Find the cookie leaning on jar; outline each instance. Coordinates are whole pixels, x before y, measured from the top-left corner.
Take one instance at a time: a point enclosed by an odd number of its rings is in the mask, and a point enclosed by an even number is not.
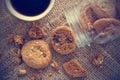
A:
[[[116,0],[94,0],[96,1],[95,5],[96,3],[105,13],[106,11],[106,15],[107,14],[109,18],[115,18],[116,16],[116,6],[115,8],[116,4]]]
[[[120,27],[119,20],[115,19],[116,18],[111,18],[110,15],[109,15],[98,6],[100,5],[94,4],[91,4],[87,5],[82,8],[78,7],[74,7],[69,9],[65,11],[65,16],[69,25],[72,29],[74,33],[76,43],[78,47],[83,47],[87,45],[89,45],[94,42],[94,43],[99,44],[103,44],[113,40],[120,36]]]
[[[87,30],[93,28],[93,26],[92,26],[95,21],[101,18],[105,18],[109,17],[107,13],[101,9],[98,5],[94,4],[91,4],[87,5],[81,13],[80,19],[81,23],[81,24],[83,27],[83,29]]]
[[[116,29],[116,33],[118,29],[119,30],[120,25],[120,21],[114,18],[102,18],[97,20],[93,23],[93,27],[94,27],[96,32],[99,34],[101,32],[105,32]]]
[[[119,25],[120,27],[120,21],[116,19],[115,18],[115,13],[113,17],[113,13],[108,14],[108,10],[109,12],[110,10],[110,9],[109,7],[107,11],[107,7],[106,10],[106,11],[99,6],[101,5],[91,4],[90,4],[86,6],[83,10],[80,17],[80,22],[82,26],[82,29],[86,31],[84,32],[88,32],[90,36],[94,37],[94,39],[93,39],[96,43],[98,40],[100,44],[103,43],[113,40],[120,35],[119,31],[120,31]],[[111,9],[112,10],[114,11],[114,9]]]
[[[61,54],[70,54],[71,53],[75,50],[76,46],[75,41],[72,30],[67,26],[59,26],[55,28],[52,33],[50,39],[52,45],[55,51]]]

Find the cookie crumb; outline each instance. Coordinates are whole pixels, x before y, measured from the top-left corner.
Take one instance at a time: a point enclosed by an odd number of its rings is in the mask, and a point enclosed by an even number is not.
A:
[[[23,36],[19,35],[12,34],[8,34],[7,41],[8,39],[8,43],[10,43],[14,42],[16,46],[17,45],[22,45],[24,43],[24,39]]]
[[[51,63],[51,67],[58,71],[59,70],[59,66],[57,62],[55,60]]]
[[[49,78],[50,77],[53,75],[53,71],[50,71],[48,74]]]
[[[22,45],[24,42],[23,36],[19,35],[14,35],[14,41],[16,45]]]
[[[7,41],[8,39],[8,43],[9,43],[13,42],[14,38],[14,34],[8,34]]]
[[[31,38],[35,38],[39,39],[40,37],[40,39],[46,37],[47,35],[47,34],[44,29],[40,27],[40,24],[34,22],[32,25],[32,26],[28,31],[28,33]]]
[[[27,73],[26,69],[19,69],[17,74],[19,75],[17,76],[25,76]]]
[[[97,66],[101,65],[103,63],[104,57],[102,54],[100,54],[96,56],[93,60],[93,64]]]

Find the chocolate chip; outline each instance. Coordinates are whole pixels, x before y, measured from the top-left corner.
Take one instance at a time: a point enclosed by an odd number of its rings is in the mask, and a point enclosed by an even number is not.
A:
[[[66,38],[66,42],[68,43],[72,43],[72,39],[70,38]]]
[[[48,56],[44,53],[42,54],[44,58],[45,57]]]
[[[53,41],[56,43],[60,42],[59,37],[58,35],[54,35]]]

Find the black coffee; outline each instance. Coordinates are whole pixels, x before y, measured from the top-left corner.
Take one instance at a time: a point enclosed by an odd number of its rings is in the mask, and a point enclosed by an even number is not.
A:
[[[45,11],[49,5],[50,4],[50,0],[11,0],[12,5],[15,9],[15,10],[24,15],[29,16],[35,16]]]

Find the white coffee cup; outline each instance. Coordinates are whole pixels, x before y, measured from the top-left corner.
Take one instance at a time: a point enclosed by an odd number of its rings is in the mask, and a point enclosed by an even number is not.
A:
[[[16,17],[22,20],[29,21],[33,21],[38,20],[42,18],[48,14],[53,7],[53,6],[55,2],[55,0],[50,0],[50,4],[49,5],[45,11],[35,16],[27,16],[22,14],[15,10],[13,6],[12,5],[10,0],[5,0],[6,5],[9,11]]]

